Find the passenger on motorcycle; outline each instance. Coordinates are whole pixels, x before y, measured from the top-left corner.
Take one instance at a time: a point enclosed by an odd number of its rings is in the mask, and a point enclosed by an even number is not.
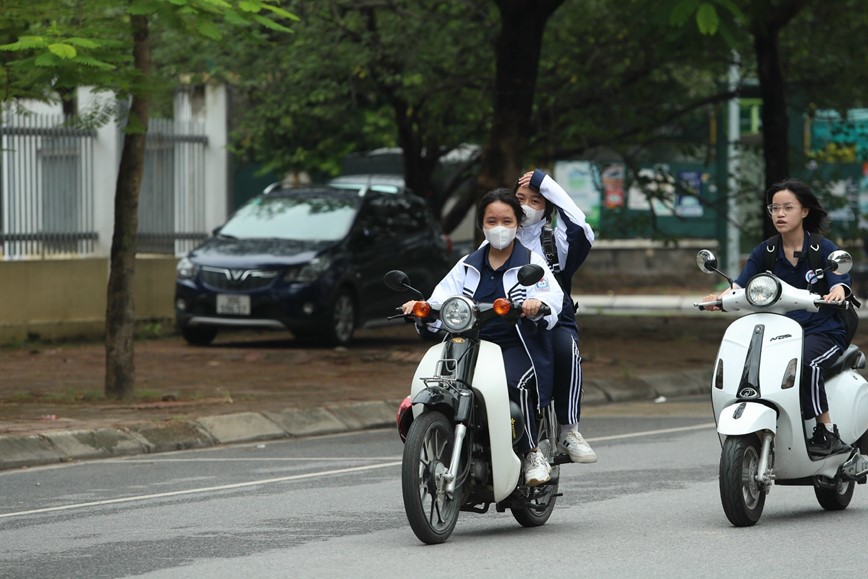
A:
[[[800,324],[804,331],[802,382],[800,386],[802,414],[805,421],[815,418],[817,423],[808,446],[809,452],[818,457],[852,450],[840,438],[837,427],[831,420],[822,371],[833,363],[847,346],[843,320],[837,309],[827,308],[814,313],[800,310],[785,314]],[[808,185],[798,180],[790,179],[774,184],[766,194],[767,208],[776,229],[780,235],[780,242],[774,248],[777,254],[771,273],[797,288],[808,289],[818,281],[807,257],[812,243],[811,234],[819,235],[828,221],[828,215]],[[737,287],[744,287],[755,274],[765,271],[764,255],[770,245],[764,241],[754,249],[735,283]],[[849,274],[827,276],[829,288],[823,299],[829,304],[839,304],[852,294]],[[823,265],[827,262],[828,255],[839,248],[832,242],[823,237],[818,244]],[[719,296],[711,294],[702,301],[716,301]],[[717,310],[717,305],[704,309]]]
[[[564,292],[564,305],[553,333],[554,353],[554,375],[553,394],[556,414],[560,425],[558,449],[569,455],[572,462],[581,463],[597,462],[597,455],[578,431],[581,410],[582,388],[582,374],[578,327],[575,308],[571,296],[572,277],[585,260],[595,239],[594,233],[583,212],[556,181],[539,169],[524,174],[515,185],[515,192],[527,217],[516,235],[522,244],[545,258]],[[558,214],[553,218],[555,208]]]
[[[551,466],[537,447],[536,411],[551,403],[553,365],[551,332],[545,331],[554,327],[564,302],[562,290],[542,257],[526,248],[514,238],[525,216],[518,200],[509,188],[499,188],[486,193],[481,200],[477,212],[477,224],[482,230],[487,242],[475,251],[462,258],[436,287],[427,302],[437,308],[447,297],[462,294],[480,302],[491,302],[499,298],[522,300],[522,317],[515,325],[503,319],[483,326],[480,338],[496,343],[502,350],[510,398],[520,406],[525,418],[524,433],[517,445],[517,450],[525,455],[523,461],[526,483],[532,487],[550,481]],[[545,271],[545,277],[533,287],[517,286],[518,269],[529,263],[540,265]],[[408,301],[401,307],[404,315],[412,312],[415,301]],[[542,304],[547,305],[551,312],[544,316],[539,312]],[[435,332],[440,325],[436,321],[427,329]]]

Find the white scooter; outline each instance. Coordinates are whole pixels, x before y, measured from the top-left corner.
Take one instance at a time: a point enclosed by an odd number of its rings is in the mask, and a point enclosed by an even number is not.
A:
[[[402,489],[405,511],[412,530],[426,544],[443,543],[452,534],[460,511],[485,513],[493,503],[499,513],[508,509],[523,527],[542,526],[551,516],[558,494],[559,464],[570,462],[568,456],[556,451],[557,420],[551,403],[538,414],[538,446],[552,466],[551,481],[532,488],[525,484],[521,460],[513,449],[524,429],[523,411],[509,397],[502,353],[498,345],[479,338],[480,327],[497,318],[517,321],[521,310],[520,304],[502,298],[492,303],[477,303],[460,294],[445,300],[438,312],[422,300],[409,318],[420,324],[440,319],[445,339],[430,348],[417,367],[408,396],[398,409],[397,426],[405,445],[402,466]],[[385,285],[396,291],[412,291],[424,300],[423,296],[411,286],[404,272],[390,271],[384,278]],[[542,279],[543,269],[536,265],[524,265],[518,273],[519,283],[527,287]]]
[[[728,290],[717,301],[693,304],[700,309],[714,305],[725,311],[748,312],[728,326],[721,343],[711,382],[712,404],[722,448],[719,471],[719,483],[722,506],[729,521],[736,526],[752,526],[759,520],[771,485],[813,485],[818,502],[825,510],[841,510],[849,505],[856,483],[865,484],[868,468],[868,383],[857,370],[865,367],[865,355],[852,344],[824,374],[829,411],[839,429],[841,439],[854,447],[852,451],[816,458],[809,454],[807,444],[815,421],[803,422],[799,392],[802,370],[803,333],[800,324],[782,314],[796,310],[818,311],[818,307],[849,307],[847,302],[839,306],[826,304],[819,295],[791,286],[769,272],[753,276],[745,288]],[[823,272],[848,273],[853,260],[846,251],[836,251],[829,255],[829,264]],[[719,273],[733,285],[732,280],[717,269],[717,261],[710,251],[701,249],[696,258],[699,268],[706,273]]]

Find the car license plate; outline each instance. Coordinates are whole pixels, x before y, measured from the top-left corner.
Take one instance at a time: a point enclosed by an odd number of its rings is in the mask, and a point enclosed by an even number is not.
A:
[[[250,302],[250,296],[244,295],[217,294],[216,308],[217,314],[228,315],[238,315],[249,316],[251,311]]]

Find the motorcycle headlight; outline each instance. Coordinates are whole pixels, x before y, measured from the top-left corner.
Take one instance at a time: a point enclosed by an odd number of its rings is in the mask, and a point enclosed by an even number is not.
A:
[[[193,263],[189,258],[183,256],[179,261],[176,267],[176,274],[178,279],[192,279],[195,277],[199,267]]]
[[[757,307],[764,307],[769,306],[777,302],[781,293],[781,287],[779,281],[771,275],[765,274],[758,274],[751,279],[748,284],[745,293],[747,299],[749,303]]]
[[[446,329],[451,332],[462,332],[472,327],[476,320],[474,303],[470,300],[461,296],[457,296],[448,299],[444,302],[440,310],[440,319]]]

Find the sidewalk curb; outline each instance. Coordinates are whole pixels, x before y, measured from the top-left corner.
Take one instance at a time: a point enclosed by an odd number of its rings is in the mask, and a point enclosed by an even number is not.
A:
[[[89,431],[55,431],[26,436],[0,435],[0,470],[55,464],[75,461],[164,452],[272,440],[330,434],[380,428],[394,427],[396,412],[400,399],[328,405],[320,408],[304,409],[289,408],[278,412],[248,412],[202,417],[195,420],[125,425]],[[710,370],[697,370],[641,377],[597,378],[587,380],[584,387],[583,404],[593,405],[634,400],[651,400],[661,396],[672,397],[702,393],[708,390]]]

